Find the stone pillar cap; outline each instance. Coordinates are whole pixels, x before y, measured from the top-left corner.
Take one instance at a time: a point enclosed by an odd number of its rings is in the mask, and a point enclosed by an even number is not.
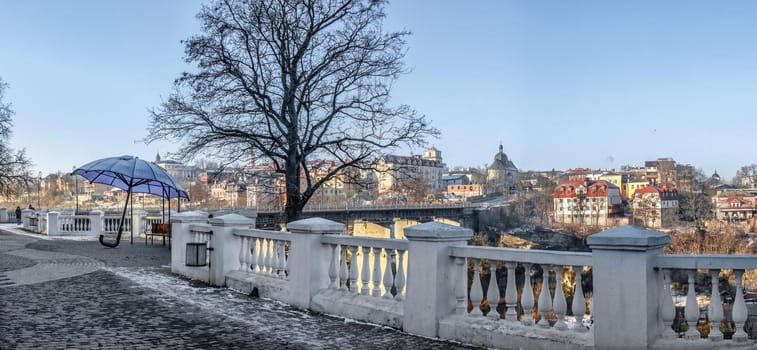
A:
[[[208,216],[209,215],[194,211],[185,211],[187,212],[182,212],[171,215],[171,221],[176,223],[189,222],[201,222],[207,220]]]
[[[630,225],[624,225],[592,235],[587,238],[587,242],[591,249],[600,248],[621,249],[625,247],[631,250],[643,250],[660,247],[666,245],[670,242],[670,238],[666,233],[642,228]]]
[[[317,218],[310,218],[294,221],[287,224],[286,227],[291,233],[300,233],[323,234],[344,234],[346,231],[346,225],[338,222],[316,217]]]
[[[209,221],[210,224],[214,226],[247,226],[255,224],[255,220],[246,217],[241,215],[232,213],[233,214],[228,214],[217,217],[211,218]]]
[[[404,229],[404,234],[407,239],[411,241],[457,241],[470,239],[473,235],[473,230],[438,222],[428,222],[408,227]]]

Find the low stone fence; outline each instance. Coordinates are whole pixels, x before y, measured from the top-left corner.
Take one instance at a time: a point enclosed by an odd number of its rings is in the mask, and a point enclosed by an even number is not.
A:
[[[86,214],[74,214],[73,210],[62,209],[49,211],[41,210],[23,209],[21,216],[22,227],[26,230],[54,237],[58,236],[97,237],[101,234],[115,235],[121,227],[122,233],[132,234],[136,237],[143,237],[150,232],[154,223],[161,223],[165,220],[161,216],[148,215],[147,211],[135,210],[133,214],[122,219],[121,214],[108,214],[99,210],[93,210]],[[201,212],[191,212],[193,213],[207,217],[207,213]]]
[[[670,240],[664,233],[625,226],[596,234],[587,238],[592,253],[563,252],[467,246],[473,232],[464,228],[433,222],[405,228],[406,240],[369,238],[347,236],[343,224],[315,218],[288,223],[286,232],[255,230],[255,219],[230,214],[210,219],[198,214],[182,213],[173,217],[172,271],[219,286],[282,301],[297,307],[392,327],[414,334],[498,348],[559,349],[686,349],[755,348],[755,341],[743,332],[749,314],[741,284],[744,271],[757,269],[757,260],[752,256],[664,255],[662,249]],[[696,281],[689,279],[684,315],[677,316],[669,274],[673,269],[686,271],[689,275],[709,271],[713,277],[710,305],[703,314],[696,298]],[[727,282],[720,273],[734,270],[736,291],[732,300],[721,297],[717,285]],[[706,329],[705,324],[732,324],[736,333],[724,335]]]

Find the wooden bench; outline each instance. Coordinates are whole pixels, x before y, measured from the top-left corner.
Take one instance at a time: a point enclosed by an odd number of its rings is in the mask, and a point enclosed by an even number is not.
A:
[[[164,223],[154,223],[149,231],[145,233],[145,242],[146,246],[149,238],[150,243],[153,244],[155,236],[162,237],[163,246],[165,246],[166,241],[166,237],[168,238],[169,246],[170,248],[171,240],[171,228],[170,224]]]

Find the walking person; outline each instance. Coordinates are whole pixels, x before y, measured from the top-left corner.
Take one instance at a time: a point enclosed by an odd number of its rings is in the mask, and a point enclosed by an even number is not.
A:
[[[15,211],[16,217],[16,221],[19,226],[21,223],[21,209],[18,205]]]

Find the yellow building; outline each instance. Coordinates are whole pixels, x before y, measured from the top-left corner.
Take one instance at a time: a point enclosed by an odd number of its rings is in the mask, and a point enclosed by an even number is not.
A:
[[[603,180],[605,181],[613,184],[619,188],[622,188],[622,175],[613,173],[605,173],[607,174],[600,175],[597,180]]]
[[[623,183],[622,187],[622,198],[625,200],[631,200],[633,197],[636,190],[644,188],[649,184],[649,181],[645,179],[630,179]]]

